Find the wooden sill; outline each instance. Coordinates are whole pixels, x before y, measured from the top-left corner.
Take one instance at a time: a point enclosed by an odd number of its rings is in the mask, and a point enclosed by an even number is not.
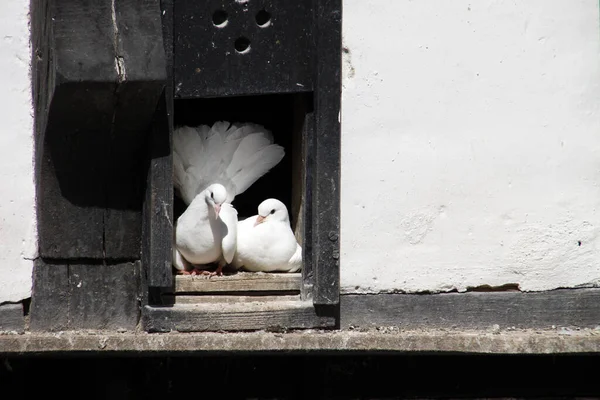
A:
[[[231,275],[226,275],[218,277],[194,276],[185,276],[179,275],[175,277],[174,293],[177,295],[186,293],[191,294],[240,292],[299,292],[301,288],[301,273],[262,273],[241,272]]]

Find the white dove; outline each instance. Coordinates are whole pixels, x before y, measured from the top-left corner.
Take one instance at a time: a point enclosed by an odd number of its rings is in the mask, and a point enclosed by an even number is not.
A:
[[[227,264],[231,263],[236,249],[237,227],[237,212],[231,204],[225,203],[227,196],[226,188],[220,184],[212,184],[197,196],[182,215],[177,219],[175,238],[176,250],[180,253],[174,257],[181,262],[181,266],[185,266],[184,260],[200,268],[214,262],[218,263],[217,269],[214,273],[202,272],[212,275],[221,275],[223,267]]]
[[[258,206],[258,214],[239,222],[237,230],[237,248],[232,265],[238,269],[242,267],[248,271],[259,272],[296,272],[302,269],[302,250],[291,229],[287,208],[281,201],[272,198],[264,201]]]
[[[284,155],[283,148],[275,144],[271,133],[262,126],[250,123],[237,125],[226,122],[218,122],[209,127],[204,125],[197,127],[179,127],[173,133],[174,182],[176,191],[188,207],[178,219],[174,227],[173,266],[183,272],[189,269],[189,264],[193,264],[196,271],[205,269],[207,264],[218,263],[217,269],[214,273],[203,272],[211,275],[220,274],[224,265],[231,263],[235,250],[237,238],[237,212],[231,204],[236,195],[242,193],[258,179],[280,162]]]

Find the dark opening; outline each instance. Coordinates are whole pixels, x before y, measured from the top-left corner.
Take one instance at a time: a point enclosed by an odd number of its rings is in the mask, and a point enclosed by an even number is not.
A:
[[[294,232],[301,227],[297,226],[303,190],[302,171],[302,125],[307,105],[312,104],[311,94],[276,94],[270,95],[191,99],[177,99],[174,103],[175,110],[174,117],[175,127],[185,125],[189,126],[210,125],[217,121],[240,122],[250,122],[262,125],[273,133],[275,142],[285,148],[285,155],[281,162],[265,175],[259,179],[243,193],[236,196],[232,204],[236,209],[240,220],[256,214],[258,205],[267,198],[276,198],[283,202],[288,209],[291,225]],[[186,209],[182,200],[176,197],[174,204],[174,215],[177,219]]]
[[[214,25],[218,27],[222,27],[225,26],[228,20],[228,14],[223,10],[218,10],[213,13],[212,20]]]
[[[241,53],[244,52],[248,51],[250,47],[250,40],[245,37],[241,37],[235,40],[234,46],[237,52]]]
[[[256,15],[255,19],[258,26],[263,27],[267,27],[269,24],[271,19],[271,15],[264,9],[259,11]]]

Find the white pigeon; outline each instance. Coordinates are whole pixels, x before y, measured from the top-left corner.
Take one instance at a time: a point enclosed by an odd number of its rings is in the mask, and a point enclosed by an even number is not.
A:
[[[210,275],[222,275],[222,268],[227,264],[231,263],[236,250],[237,228],[237,211],[229,204],[224,202],[227,197],[226,188],[220,184],[213,184],[196,196],[184,213],[178,218],[175,228],[175,243],[176,247],[175,262],[176,268],[186,270],[186,262],[195,266],[197,270],[202,270],[212,263],[217,262],[217,270],[213,273],[205,272]]]
[[[302,269],[302,250],[292,231],[286,206],[280,201],[276,199],[267,199],[258,206],[258,214],[239,222],[237,230],[237,249],[232,263],[235,268],[242,268],[254,272],[296,272]]]
[[[280,162],[285,153],[281,146],[274,144],[272,134],[262,126],[250,123],[237,125],[224,122],[218,122],[209,127],[204,125],[197,127],[178,127],[173,134],[174,183],[176,191],[188,207],[178,219],[174,228],[173,264],[175,268],[185,273],[193,265],[196,271],[206,269],[209,264],[217,262],[218,266],[216,271],[209,275],[220,274],[224,264],[231,263],[235,251],[237,238],[237,212],[231,204],[236,195],[242,193],[258,179]]]

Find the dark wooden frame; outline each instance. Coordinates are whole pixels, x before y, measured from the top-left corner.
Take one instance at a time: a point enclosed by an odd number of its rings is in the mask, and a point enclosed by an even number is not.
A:
[[[35,171],[38,224],[39,257],[34,264],[30,327],[33,331],[77,329],[136,329],[140,315],[140,253],[148,138],[158,101],[164,91],[166,72],[159,7],[156,0],[44,0],[31,2],[32,70],[35,128]]]
[[[144,226],[143,263],[145,267],[149,295],[144,302],[143,325],[148,331],[238,329],[257,329],[275,326],[287,328],[334,327],[339,324],[339,268],[340,202],[341,32],[342,0],[306,0],[296,3],[285,3],[279,0],[264,0],[259,6],[299,8],[300,12],[310,12],[301,37],[296,37],[293,24],[281,24],[279,37],[290,38],[299,49],[275,47],[274,41],[262,41],[263,48],[252,54],[250,61],[239,57],[229,63],[219,52],[212,55],[209,61],[199,58],[191,51],[190,60],[176,54],[178,46],[186,51],[185,31],[183,39],[174,35],[178,26],[184,26],[190,38],[207,37],[212,34],[207,20],[209,13],[200,14],[202,20],[189,25],[183,23],[188,17],[177,13],[176,7],[217,7],[220,2],[208,2],[199,6],[194,2],[163,0],[161,4],[168,75],[163,106],[169,117],[154,125],[155,150],[164,149],[171,140],[173,126],[174,98],[179,97],[187,98],[280,93],[312,93],[312,104],[303,104],[307,97],[298,97],[299,122],[302,126],[302,137],[304,201],[301,217],[303,221],[303,257],[302,304],[286,311],[246,313],[236,307],[224,312],[225,320],[207,310],[181,310],[163,303],[162,293],[173,287],[171,271],[172,252],[169,238],[173,236],[172,169],[171,154],[164,153],[158,157],[152,156],[148,179]],[[228,74],[232,82],[228,84],[219,81],[219,76],[205,73],[208,78],[200,78],[192,73],[211,68],[214,72],[226,67],[231,69]],[[238,10],[238,23],[245,24],[243,29],[253,29],[243,12]],[[257,70],[249,76],[255,77],[263,73],[260,86],[247,76],[249,65]],[[303,61],[297,69],[284,66],[300,54]],[[289,71],[297,79],[288,81],[281,78],[286,74],[277,68]]]
[[[562,327],[595,328],[600,326],[600,289],[587,288],[583,289],[562,289],[531,293],[501,291],[434,294],[349,294],[341,296],[341,328],[367,328],[391,326],[403,329],[474,329],[491,331],[495,329],[558,329]]]

